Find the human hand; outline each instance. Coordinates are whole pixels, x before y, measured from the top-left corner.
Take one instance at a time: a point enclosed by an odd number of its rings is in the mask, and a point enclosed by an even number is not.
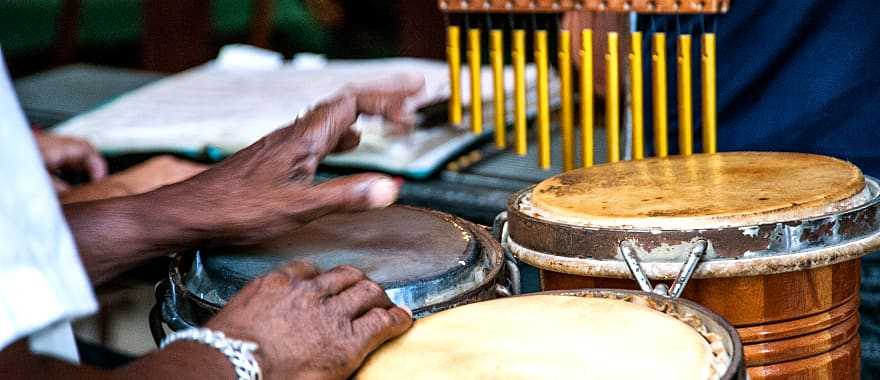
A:
[[[45,165],[52,176],[56,191],[66,191],[71,186],[54,175],[59,172],[66,171],[83,172],[89,175],[90,181],[98,181],[107,176],[107,166],[106,162],[97,150],[89,143],[82,139],[60,136],[44,133],[35,133],[34,136]]]
[[[346,379],[362,364],[368,354],[384,342],[405,332],[412,325],[412,317],[409,311],[393,305],[381,287],[365,277],[361,270],[348,266],[340,266],[322,274],[312,265],[304,262],[294,262],[274,272],[253,281],[238,293],[205,327],[221,331],[233,338],[253,341],[261,346],[255,354],[266,379]]]
[[[359,133],[351,127],[360,113],[380,115],[404,129],[413,127],[405,109],[405,100],[423,89],[424,79],[410,76],[402,76],[380,84],[347,88],[334,98],[319,105],[287,127],[277,130],[199,175],[172,188],[175,193],[168,196],[186,199],[180,202],[182,207],[192,207],[186,213],[194,231],[208,231],[210,236],[203,243],[214,245],[251,245],[279,236],[323,215],[341,212],[354,212],[388,206],[396,200],[400,185],[389,176],[377,174],[360,174],[336,179],[318,184],[313,183],[314,175],[320,161],[329,153],[353,149],[359,142]]]

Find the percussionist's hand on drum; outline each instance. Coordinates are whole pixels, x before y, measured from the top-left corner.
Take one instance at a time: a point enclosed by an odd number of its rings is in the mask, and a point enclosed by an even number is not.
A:
[[[359,143],[360,135],[352,126],[360,113],[380,115],[406,129],[412,127],[411,118],[406,114],[405,101],[422,90],[424,83],[423,77],[401,76],[394,80],[380,84],[347,87],[334,98],[319,105],[298,119],[291,125],[273,132],[207,171],[181,184],[187,193],[200,195],[193,206],[194,212],[200,216],[197,220],[210,225],[198,225],[202,230],[221,232],[212,243],[241,245],[261,242],[280,235],[325,214],[360,211],[388,206],[396,200],[400,185],[388,176],[377,174],[360,174],[336,179],[319,184],[313,184],[314,174],[319,163],[327,153],[350,150]]]
[[[412,325],[412,317],[408,311],[393,305],[381,287],[365,277],[361,271],[349,266],[340,266],[321,274],[310,263],[295,262],[250,283],[228,303],[218,315],[208,322],[207,327],[221,331],[230,336],[254,341],[260,345],[257,358],[267,379],[344,379],[349,377],[361,364],[369,353],[386,341],[401,334]]]

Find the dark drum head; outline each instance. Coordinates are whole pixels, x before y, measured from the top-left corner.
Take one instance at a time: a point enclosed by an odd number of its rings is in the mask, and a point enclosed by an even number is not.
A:
[[[184,282],[191,293],[212,304],[223,305],[249,281],[291,261],[310,261],[323,271],[345,264],[359,268],[370,278],[382,285],[394,300],[394,289],[440,286],[446,283],[466,283],[474,277],[474,270],[483,258],[479,253],[479,242],[469,226],[445,214],[407,207],[389,207],[384,209],[352,214],[340,214],[323,217],[298,229],[281,240],[250,248],[200,250],[194,255],[193,262]],[[399,298],[397,302],[407,301]]]

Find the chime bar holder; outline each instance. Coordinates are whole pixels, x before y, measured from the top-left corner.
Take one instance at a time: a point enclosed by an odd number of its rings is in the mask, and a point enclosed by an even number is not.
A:
[[[644,14],[709,14],[726,13],[730,5],[730,0],[438,0],[440,10],[447,12],[482,12],[543,13],[552,13],[568,11],[607,12],[636,12]]]

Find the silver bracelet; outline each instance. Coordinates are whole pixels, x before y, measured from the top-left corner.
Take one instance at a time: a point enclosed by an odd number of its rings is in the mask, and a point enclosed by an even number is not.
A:
[[[256,343],[228,338],[222,332],[204,328],[192,328],[185,330],[174,332],[165,337],[160,344],[160,350],[174,342],[180,340],[193,341],[207,345],[218,350],[226,356],[232,364],[238,380],[258,380],[262,379],[262,375],[260,367],[253,354],[259,347]]]

